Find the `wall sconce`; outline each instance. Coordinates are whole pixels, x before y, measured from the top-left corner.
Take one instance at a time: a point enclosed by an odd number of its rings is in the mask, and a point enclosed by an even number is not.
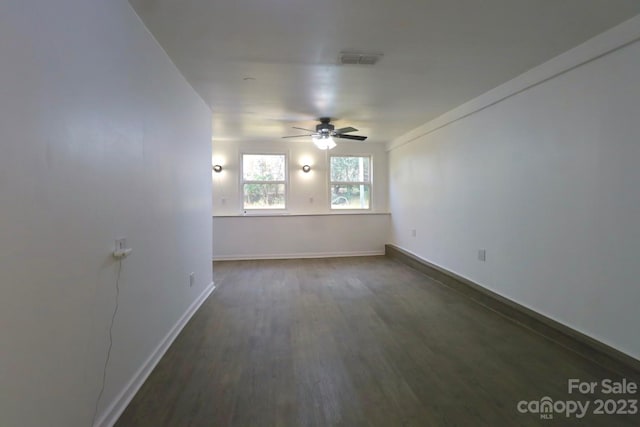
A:
[[[222,166],[220,165],[215,165],[214,164],[213,169],[216,173],[220,173],[222,170]]]
[[[306,173],[310,172],[311,168],[312,167],[308,165],[304,165],[303,167],[302,165],[302,171]]]

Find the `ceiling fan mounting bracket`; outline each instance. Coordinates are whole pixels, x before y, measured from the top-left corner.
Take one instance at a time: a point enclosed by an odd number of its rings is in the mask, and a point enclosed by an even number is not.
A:
[[[325,134],[327,138],[335,129],[334,125],[330,124],[330,118],[326,117],[324,117],[319,119],[321,123],[317,125],[316,126],[316,132],[320,134],[321,136],[325,136]]]

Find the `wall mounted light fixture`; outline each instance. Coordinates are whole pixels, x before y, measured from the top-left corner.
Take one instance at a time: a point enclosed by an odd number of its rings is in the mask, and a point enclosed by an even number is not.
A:
[[[310,172],[311,168],[312,167],[308,165],[304,165],[303,167],[302,165],[302,171],[306,173]]]
[[[222,170],[222,166],[220,165],[214,165],[213,168],[213,170],[217,173],[221,172]]]

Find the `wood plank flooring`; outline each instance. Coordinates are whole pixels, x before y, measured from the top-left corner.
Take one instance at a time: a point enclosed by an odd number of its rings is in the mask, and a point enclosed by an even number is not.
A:
[[[546,395],[555,400],[593,400],[612,396],[567,394],[567,380],[574,377],[588,382],[619,377],[403,265],[386,257],[216,262],[213,269],[217,289],[187,325],[117,423],[117,427],[202,426],[550,426],[555,425],[640,426],[640,416],[593,415],[591,410],[583,419],[556,414],[552,420],[542,420],[538,414],[520,414],[515,407],[520,400],[539,400]]]

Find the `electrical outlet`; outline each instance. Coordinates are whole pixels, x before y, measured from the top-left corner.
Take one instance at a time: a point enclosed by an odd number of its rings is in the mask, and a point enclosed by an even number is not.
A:
[[[486,260],[486,249],[479,249],[478,252],[478,260],[481,261],[485,262]]]
[[[189,286],[192,287],[195,283],[195,274],[193,271],[189,276]]]
[[[416,237],[417,235],[417,231],[416,229],[412,229],[411,231],[411,235],[412,237]]]
[[[127,245],[126,238],[120,238],[115,240],[115,248],[112,254],[115,258],[120,260],[129,256],[129,255],[132,251],[132,249],[127,247]]]
[[[119,238],[121,239],[117,239],[115,245],[115,250],[118,251],[123,251],[128,248],[127,247],[126,242],[126,238]]]

